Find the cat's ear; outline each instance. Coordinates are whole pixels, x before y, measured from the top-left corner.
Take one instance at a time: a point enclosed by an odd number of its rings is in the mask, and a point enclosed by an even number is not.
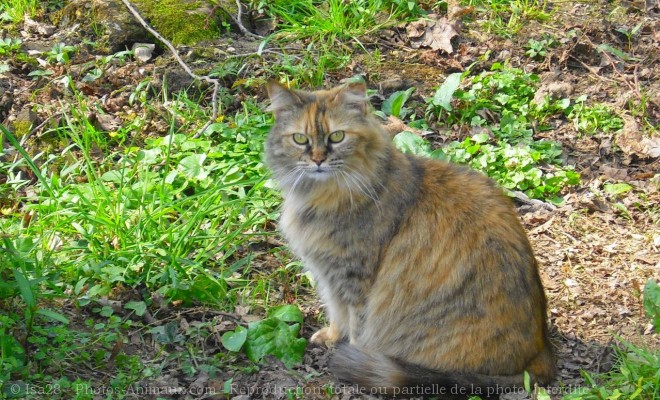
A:
[[[369,103],[366,92],[367,88],[365,82],[351,82],[341,87],[335,99],[338,103],[351,110],[358,110],[363,113],[367,113]]]
[[[273,112],[276,116],[282,112],[298,106],[302,105],[302,101],[296,93],[276,81],[272,80],[267,83],[266,88],[272,104],[266,110]]]

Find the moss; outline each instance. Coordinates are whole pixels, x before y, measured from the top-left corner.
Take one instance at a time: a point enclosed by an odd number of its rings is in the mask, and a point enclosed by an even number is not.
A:
[[[193,44],[201,41],[213,39],[218,37],[220,33],[219,28],[215,20],[215,16],[211,13],[209,8],[205,8],[205,3],[201,1],[161,0],[137,0],[134,2],[140,11],[158,32],[174,44]]]

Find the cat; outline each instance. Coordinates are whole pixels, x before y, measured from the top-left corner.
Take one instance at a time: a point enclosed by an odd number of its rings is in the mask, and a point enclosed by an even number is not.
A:
[[[548,384],[557,374],[546,321],[546,300],[532,248],[510,202],[494,182],[479,172],[443,161],[419,158],[398,151],[371,111],[364,83],[357,82],[312,92],[290,89],[271,81],[266,86],[275,120],[265,144],[265,161],[284,194],[279,227],[293,252],[299,256],[313,275],[330,324],[312,335],[311,342],[335,348],[330,368],[340,380],[395,395],[407,388],[430,387],[442,393],[460,390],[460,394],[492,394],[493,388],[522,388],[526,370],[534,383]]]

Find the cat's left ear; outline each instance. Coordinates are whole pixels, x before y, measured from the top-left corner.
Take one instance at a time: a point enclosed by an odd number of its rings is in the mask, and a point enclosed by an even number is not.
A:
[[[369,108],[369,103],[366,92],[367,88],[365,82],[351,82],[341,88],[335,99],[338,103],[343,105],[343,106],[352,110],[358,110],[362,113],[366,114]]]
[[[265,85],[272,104],[266,110],[273,112],[276,116],[282,112],[301,105],[302,101],[296,93],[278,82],[271,80]]]

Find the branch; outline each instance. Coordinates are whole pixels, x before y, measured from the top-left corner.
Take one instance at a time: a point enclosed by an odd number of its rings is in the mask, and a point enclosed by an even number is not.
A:
[[[174,46],[166,39],[155,30],[151,28],[134,7],[130,3],[128,0],[121,0],[131,13],[145,29],[163,43],[171,51],[175,58],[187,74],[195,80],[207,82],[213,85],[212,106],[213,109],[211,118],[209,120],[193,137],[200,137],[204,132],[218,117],[218,92],[220,85],[220,81],[205,75],[201,76],[194,73],[181,57]]]
[[[242,23],[242,5],[240,1],[241,0],[236,0],[237,10],[237,16],[238,17],[234,18],[231,13],[227,13],[235,22],[239,28],[241,32],[245,35],[254,37],[262,39],[263,37],[259,35],[253,33],[246,29]]]

